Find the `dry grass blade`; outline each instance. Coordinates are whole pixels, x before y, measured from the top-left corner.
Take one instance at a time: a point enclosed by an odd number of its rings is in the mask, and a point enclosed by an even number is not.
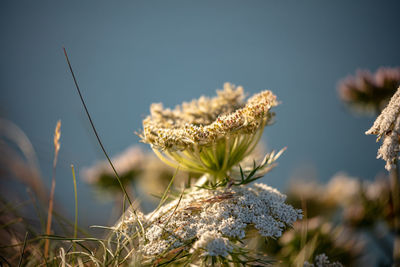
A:
[[[34,192],[40,199],[43,203],[47,203],[47,195],[46,188],[42,181],[37,157],[32,144],[24,132],[16,125],[12,122],[2,118],[0,118],[0,167],[1,171],[5,171],[10,173],[12,177],[25,184],[34,191]]]
[[[54,142],[55,153],[54,158],[53,166],[54,168],[57,162],[58,154],[60,148],[60,144],[61,130],[61,120],[58,120],[56,125],[53,142]]]
[[[76,240],[77,236],[78,218],[78,206],[77,191],[76,178],[74,166],[72,163],[71,165],[73,180],[74,187],[75,205],[75,213],[74,230],[74,234],[73,236]],[[73,243],[73,251],[76,252],[76,245],[77,244]]]
[[[53,165],[53,172],[51,189],[49,203],[47,222],[46,229],[46,235],[50,235],[51,230],[52,216],[54,201],[54,194],[56,182],[55,183],[56,170],[56,166],[57,162],[58,154],[60,147],[61,126],[61,122],[60,119],[57,123],[55,130],[54,139],[54,149],[55,149]],[[44,252],[44,257],[47,258],[48,256],[48,252],[50,243],[50,239],[46,239],[45,243]]]
[[[22,266],[22,263],[25,250],[26,246],[27,239],[28,233],[27,231],[25,235],[25,236],[22,250],[20,260],[18,265],[19,267]]]

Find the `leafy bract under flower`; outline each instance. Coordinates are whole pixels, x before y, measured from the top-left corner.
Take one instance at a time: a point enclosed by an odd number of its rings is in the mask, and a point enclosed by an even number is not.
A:
[[[264,91],[253,96],[245,104],[243,89],[225,82],[223,90],[217,92],[217,96],[213,98],[202,97],[189,103],[184,103],[180,106],[176,106],[174,110],[163,108],[162,104],[153,104],[150,109],[151,113],[143,122],[143,131],[140,136],[143,142],[150,144],[158,156],[168,164],[189,171],[210,174],[217,178],[225,175],[233,166],[237,164],[254,149],[262,134],[263,129],[270,121],[273,115],[269,110],[278,104],[276,97],[271,91]]]

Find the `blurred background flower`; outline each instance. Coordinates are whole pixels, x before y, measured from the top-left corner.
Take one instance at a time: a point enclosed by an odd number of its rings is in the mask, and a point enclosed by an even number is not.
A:
[[[131,146],[121,153],[111,159],[112,162],[118,174],[123,185],[129,187],[138,180],[144,169],[145,158],[144,157],[144,152],[137,146]],[[93,166],[82,169],[82,178],[88,183],[95,186],[104,193],[122,194],[121,186],[116,178],[113,170],[108,161],[101,161],[94,164]]]
[[[360,257],[363,247],[362,243],[358,237],[348,229],[341,226],[335,226],[321,217],[315,217],[313,218],[304,220],[294,223],[293,228],[285,232],[280,240],[270,241],[266,243],[266,252],[270,255],[276,255],[277,259],[282,262],[282,266],[303,266],[304,261],[312,261],[318,255],[323,253],[327,255],[331,261],[339,261],[345,266],[359,266],[358,258]]]
[[[278,258],[282,260],[283,265],[287,264],[285,259],[289,259],[290,264],[300,264],[304,258],[307,262],[320,253],[324,253],[334,260],[341,262],[345,266],[358,266],[362,264],[369,264],[376,260],[385,266],[391,262],[392,240],[395,229],[394,224],[395,217],[390,182],[386,176],[378,175],[374,181],[366,181],[340,172],[333,176],[329,182],[324,185],[314,181],[292,181],[287,191],[288,203],[303,210],[305,219],[295,223],[294,227],[283,235],[281,239],[268,243],[266,249],[272,255],[278,253]]]
[[[400,84],[400,67],[396,67],[392,68],[388,67],[380,67],[374,74],[367,70],[358,70],[354,76],[350,76],[339,82],[338,88],[338,92],[341,99],[344,102],[352,109],[360,113],[370,113],[378,115],[385,107],[388,103],[390,99],[397,90]]]

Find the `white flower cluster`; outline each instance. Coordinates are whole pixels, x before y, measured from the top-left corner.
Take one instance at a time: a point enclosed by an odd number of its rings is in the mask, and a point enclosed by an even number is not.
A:
[[[275,189],[263,184],[256,184],[252,186],[244,186],[214,190],[208,190],[202,189],[190,192],[182,197],[171,202],[152,213],[148,214],[143,222],[146,228],[144,238],[141,242],[141,250],[144,255],[151,256],[160,255],[174,249],[183,248],[191,252],[199,251],[204,255],[225,257],[233,248],[232,240],[240,240],[245,238],[248,227],[254,227],[263,237],[280,237],[285,227],[302,218],[301,210],[295,209],[291,206],[284,203],[286,196]],[[131,217],[123,224],[128,225],[130,219],[135,224],[135,218]]]
[[[382,112],[378,117],[371,128],[365,134],[373,134],[378,136],[377,141],[383,137],[383,143],[379,149],[377,158],[381,158],[386,161],[385,167],[389,172],[394,166],[395,162],[398,158],[398,154],[400,150],[400,144],[399,140],[400,134],[400,87],[393,96],[390,101],[388,105]]]
[[[343,265],[341,263],[337,262],[330,263],[329,259],[328,258],[325,254],[320,254],[315,257],[314,264],[311,264],[307,262],[305,262],[303,266],[306,267],[343,267]]]
[[[359,193],[361,186],[360,180],[355,177],[351,177],[344,173],[338,173],[334,175],[326,186],[325,192],[325,196],[339,204],[347,205],[353,201],[354,199],[359,197]],[[317,191],[320,193],[323,191]]]
[[[192,251],[199,250],[205,250],[204,256],[220,256],[227,257],[229,251],[230,253],[233,249],[228,238],[223,237],[221,233],[217,231],[213,230],[214,231],[208,231],[201,235],[199,239],[194,243]]]

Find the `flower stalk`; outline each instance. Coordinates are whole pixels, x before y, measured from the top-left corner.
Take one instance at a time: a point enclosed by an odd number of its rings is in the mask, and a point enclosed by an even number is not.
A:
[[[59,150],[60,148],[60,142],[59,142],[61,134],[61,123],[60,119],[57,123],[55,130],[54,137],[54,150],[53,171],[51,187],[51,188],[49,200],[48,215],[47,220],[46,231],[46,235],[50,235],[51,229],[54,200],[54,195],[56,183],[55,177],[56,175],[56,168]],[[44,257],[47,258],[50,244],[50,240],[46,238],[44,249]]]

